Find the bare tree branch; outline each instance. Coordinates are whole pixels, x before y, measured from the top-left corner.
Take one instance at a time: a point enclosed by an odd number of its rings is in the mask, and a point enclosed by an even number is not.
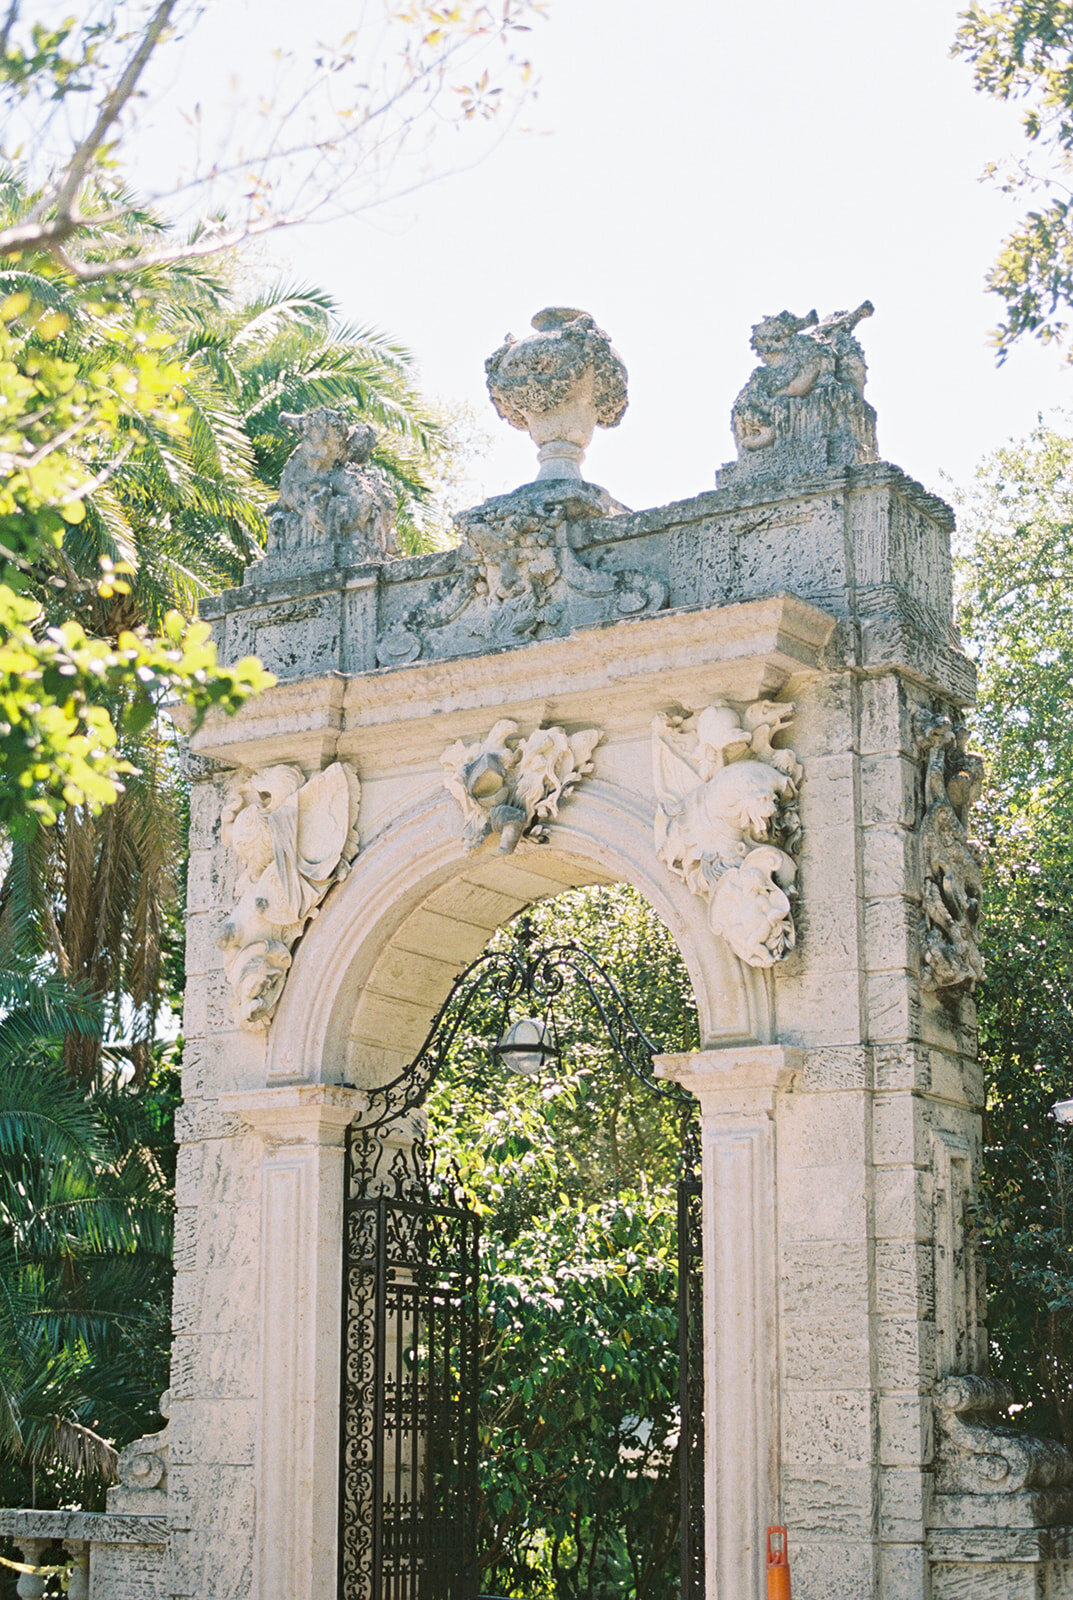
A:
[[[263,146],[243,156],[242,149],[218,149],[211,165],[134,203],[105,181],[88,202],[87,181],[102,178],[98,160],[153,54],[172,28],[183,0],[160,0],[138,37],[136,47],[101,103],[92,125],[25,213],[0,228],[0,258],[45,251],[76,278],[86,282],[222,252],[274,229],[364,210],[388,199],[397,200],[445,174],[440,165],[396,183],[384,175],[418,129],[488,118],[514,104],[480,67],[487,48],[529,31],[524,17],[543,13],[544,0],[504,0],[500,17],[475,0],[443,14],[434,0],[414,0],[407,10],[384,9],[390,25],[404,28],[406,41],[396,53],[369,41],[363,66],[348,36],[335,54],[320,55],[290,101],[275,109],[266,105]],[[146,237],[146,208],[161,207],[166,218],[190,211],[195,197],[203,216],[210,211],[225,220],[153,248]],[[530,69],[508,50],[506,60],[518,70],[523,99]],[[21,0],[8,0],[7,32],[17,22]],[[355,103],[338,104],[334,84],[358,97]],[[474,162],[449,162],[447,171],[463,170]],[[112,238],[102,241],[101,230],[112,230]],[[475,82],[461,81],[472,68]]]
[[[70,216],[72,203],[108,133],[136,88],[139,79],[168,25],[178,0],[161,0],[119,80],[104,98],[97,119],[87,135],[77,146],[56,191],[35,208],[39,215],[43,210],[54,208],[60,221]]]
[[[8,12],[4,22],[2,32],[0,32],[0,54],[6,54],[8,49],[13,28],[18,18],[20,0],[10,0]]]

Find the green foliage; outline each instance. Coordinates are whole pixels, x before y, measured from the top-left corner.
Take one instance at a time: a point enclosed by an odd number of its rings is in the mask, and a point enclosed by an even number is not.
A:
[[[1013,191],[1052,191],[1045,203],[1031,209],[1005,242],[986,282],[1005,301],[1006,319],[994,336],[1002,360],[1017,339],[1028,333],[1045,340],[1065,340],[1069,332],[1066,317],[1073,302],[1073,233],[1067,176],[1073,164],[1073,14],[1066,0],[1002,0],[998,5],[973,2],[961,17],[953,51],[971,62],[977,89],[1004,101],[1023,103],[1022,128],[1035,156],[1043,157],[1042,173],[1025,164],[1004,177],[1004,187]]]
[[[105,696],[128,693],[122,721],[130,732],[142,731],[154,715],[155,698],[172,693],[193,707],[195,727],[211,708],[232,712],[273,680],[253,657],[228,668],[219,667],[207,624],[186,624],[177,611],[166,614],[162,639],[125,629],[113,648],[107,641],[88,637],[79,623],[72,620],[38,634],[42,611],[35,603],[0,584],[0,755],[5,779],[0,791],[0,826],[16,835],[56,821],[63,806],[86,806],[93,814],[116,800],[129,765],[117,752],[118,734]]]
[[[481,1182],[493,1182],[497,1153],[512,1156],[511,1184],[498,1186],[496,1197],[521,1229],[551,1206],[572,1201],[586,1205],[647,1185],[669,1185],[676,1177],[682,1140],[683,1106],[671,1096],[658,1097],[615,1058],[605,1024],[584,985],[570,981],[554,1005],[564,1065],[538,1089],[531,1081],[487,1070],[496,1009],[491,998],[470,1008],[466,1027],[448,1057],[429,1102],[432,1126],[450,1130],[451,1147],[466,1175],[470,1151],[481,1150],[490,1169]],[[674,941],[642,897],[627,885],[570,891],[538,905],[494,936],[488,949],[505,949],[521,935],[541,947],[572,940],[598,957],[649,1038],[659,1049],[672,1052],[696,1048],[697,1018],[690,980]]]
[[[566,1600],[628,1594],[643,1600],[673,1591],[677,1556],[678,1514],[677,1282],[673,1193],[619,1196],[581,1210],[573,1205],[552,1211],[509,1245],[492,1235],[484,1254],[481,1530],[482,1588],[493,1592],[556,1596]]]
[[[962,627],[981,669],[975,739],[988,755],[987,787],[973,825],[985,848],[987,877],[982,929],[987,974],[978,995],[980,1054],[987,1078],[986,1159],[978,1226],[985,1249],[990,1285],[989,1318],[997,1368],[1029,1406],[1035,1428],[1073,1438],[1073,1248],[1065,1213],[1070,1176],[1069,1133],[1056,1129],[1049,1109],[1073,1093],[1073,929],[1068,912],[1073,900],[1073,746],[1069,732],[1073,710],[1073,541],[1069,527],[1073,493],[1073,442],[1041,427],[1026,443],[1000,452],[985,464],[963,507],[964,547],[960,564]]]
[[[281,414],[327,404],[373,420],[382,429],[376,457],[394,483],[404,540],[417,545],[427,536],[428,467],[440,433],[412,384],[406,350],[379,334],[340,326],[330,298],[314,288],[274,287],[245,302],[232,288],[236,264],[180,262],[128,272],[104,292],[61,273],[50,260],[27,255],[0,275],[9,310],[8,336],[21,349],[15,377],[33,368],[36,386],[22,394],[25,428],[11,412],[12,491],[22,494],[22,524],[13,500],[11,578],[23,592],[0,597],[0,747],[7,783],[0,793],[0,825],[19,835],[11,867],[28,851],[35,857],[23,873],[51,903],[35,948],[50,948],[55,964],[109,1003],[108,1030],[128,1030],[139,1072],[145,1069],[159,1011],[169,939],[183,936],[174,913],[182,895],[184,790],[171,733],[159,715],[161,698],[187,699],[196,725],[208,710],[234,710],[252,690],[271,681],[251,660],[221,670],[204,625],[181,625],[203,595],[236,585],[264,542],[265,512],[295,438]],[[102,219],[78,244],[85,260],[108,254],[113,212],[152,243],[168,234],[162,223],[114,185],[81,195]],[[98,1045],[92,1038],[67,1036],[67,1067],[88,1082],[97,1068]],[[0,190],[9,221],[26,215],[32,199],[11,179]],[[63,450],[51,449],[55,422],[66,436]],[[38,523],[68,493],[47,529]],[[5,887],[0,896],[7,921],[12,911]],[[26,474],[27,452],[42,459]]]
[[[187,701],[198,721],[213,707],[231,711],[272,680],[251,658],[222,671],[203,625],[184,623],[178,612],[165,618],[161,638],[125,627],[114,639],[92,637],[73,616],[50,628],[38,590],[46,595],[65,582],[63,562],[67,531],[86,521],[86,504],[101,480],[96,464],[150,420],[173,410],[173,424],[182,427],[182,412],[174,412],[177,369],[160,351],[164,341],[148,332],[140,315],[132,321],[101,311],[102,332],[91,361],[76,362],[52,347],[67,328],[66,317],[23,290],[9,294],[0,311],[0,649],[0,751],[5,776],[0,792],[0,826],[17,834],[54,821],[63,804],[84,804],[95,810],[115,799],[126,765],[116,751],[118,735],[108,697],[125,695],[124,717],[129,727],[148,720],[158,699],[173,695]],[[127,588],[125,577],[108,564],[97,572],[96,594],[104,601]]]
[[[112,1070],[88,1090],[69,1081],[55,1046],[45,1037],[28,1044],[26,1025],[14,1033],[9,1012],[0,1039],[0,1479],[34,1492],[39,1503],[69,1501],[74,1494],[97,1504],[115,1463],[110,1440],[125,1442],[150,1427],[158,1395],[166,1384],[171,1266],[171,1120],[177,1096],[170,1072],[161,1068],[143,1093],[134,1093]],[[32,1024],[42,1008],[29,997],[22,1022]]]
[[[534,1082],[491,1066],[488,1046],[499,1018],[495,1001],[471,1007],[429,1101],[431,1131],[441,1152],[454,1160],[482,1211],[481,1587],[488,1592],[567,1600],[597,1600],[624,1594],[651,1600],[674,1589],[678,1545],[678,1395],[675,1191],[683,1134],[692,1111],[637,1082],[611,1051],[606,1025],[583,985],[569,982],[554,1003],[562,1060]],[[531,940],[534,948],[575,940],[598,957],[658,1049],[695,1048],[697,1021],[689,978],[671,937],[636,891],[619,886],[569,892],[536,907],[494,936],[492,950]]]

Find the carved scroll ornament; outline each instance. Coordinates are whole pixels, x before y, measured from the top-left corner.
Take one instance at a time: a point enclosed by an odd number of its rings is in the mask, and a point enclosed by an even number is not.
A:
[[[968,811],[982,791],[983,761],[967,750],[967,729],[948,716],[921,712],[917,720],[918,747],[924,762],[924,812],[920,827],[923,909],[926,923],[923,941],[923,984],[932,991],[971,992],[984,973],[977,936],[982,890],[980,849],[968,838]]]
[[[505,718],[494,725],[484,740],[468,744],[459,739],[443,753],[444,785],[458,804],[464,820],[466,844],[473,849],[492,833],[500,835],[500,853],[511,854],[523,836],[541,837],[541,824],[557,817],[559,804],[593,768],[592,755],[603,734],[598,729],[585,729],[570,735],[560,725],[537,729],[520,739],[516,722]]]
[[[987,1375],[966,1374],[946,1377],[935,1387],[934,1398],[939,1435],[936,1487],[942,1493],[969,1494],[1016,1493],[1025,1489],[1066,1488],[1073,1484],[1073,1459],[1062,1444],[1015,1429],[1007,1418],[1014,1396],[1004,1382]]]
[[[377,640],[377,661],[384,666],[402,665],[435,653],[436,634],[452,626],[471,639],[475,649],[510,647],[559,632],[571,593],[606,603],[608,609],[626,617],[659,610],[667,601],[667,584],[653,573],[627,568],[609,568],[575,550],[570,533],[572,522],[607,515],[606,495],[590,486],[525,488],[458,515],[454,523],[460,535],[455,575],[434,588],[429,602],[393,623]]]
[[[793,857],[801,839],[796,800],[802,771],[791,749],[774,749],[771,741],[790,721],[794,705],[760,700],[740,712],[720,701],[695,714],[663,714],[653,722],[653,772],[657,802],[655,839],[658,856],[708,907],[709,926],[744,962],[755,967],[771,967],[792,949],[796,940],[791,906],[796,868]]]
[[[355,773],[340,761],[307,779],[299,768],[283,764],[237,776],[222,813],[222,839],[242,866],[235,890],[236,903],[217,936],[240,1025],[254,1031],[269,1027],[291,964],[293,946],[318,909],[329,888],[346,875],[359,849],[357,830],[360,789]]]

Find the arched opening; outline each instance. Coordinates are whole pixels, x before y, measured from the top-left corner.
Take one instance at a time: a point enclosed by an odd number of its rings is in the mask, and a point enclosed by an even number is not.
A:
[[[699,1530],[701,1448],[699,1348],[699,1186],[696,1180],[694,1104],[677,1086],[652,1076],[656,1051],[696,1049],[699,1028],[690,975],[665,927],[634,890],[607,887],[587,893],[532,897],[538,909],[500,928],[457,983],[413,1058],[394,1074],[387,1054],[373,1058],[370,1115],[355,1135],[349,1172],[340,1589],[343,1600],[392,1600],[499,1595],[566,1600],[697,1592],[703,1553]],[[477,914],[481,897],[471,891],[451,901]]]
[[[774,984],[771,974],[745,965],[708,928],[705,906],[663,868],[654,851],[652,806],[612,783],[593,781],[549,828],[544,845],[523,839],[515,852],[504,857],[490,844],[469,852],[447,807],[433,799],[371,834],[346,881],[334,891],[298,947],[292,972],[268,1039],[266,1073],[269,1083],[336,1082],[371,1088],[399,1074],[413,1057],[458,974],[483,950],[497,929],[526,908],[574,888],[627,882],[641,894],[670,933],[686,967],[697,1007],[701,1048],[774,1039]]]

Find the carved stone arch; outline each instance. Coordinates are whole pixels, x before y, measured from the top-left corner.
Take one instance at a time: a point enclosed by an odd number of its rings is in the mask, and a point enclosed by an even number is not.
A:
[[[492,841],[475,851],[465,849],[455,815],[439,794],[393,819],[367,844],[346,881],[335,889],[302,941],[268,1041],[267,1081],[375,1084],[401,1070],[419,1049],[432,1019],[460,970],[478,955],[496,930],[528,905],[576,886],[628,882],[641,892],[674,937],[692,980],[703,1046],[771,1040],[774,1026],[771,975],[746,966],[708,928],[703,904],[660,866],[652,846],[652,806],[638,795],[610,782],[592,781],[549,828],[545,845],[525,841],[513,855],[501,855]]]

